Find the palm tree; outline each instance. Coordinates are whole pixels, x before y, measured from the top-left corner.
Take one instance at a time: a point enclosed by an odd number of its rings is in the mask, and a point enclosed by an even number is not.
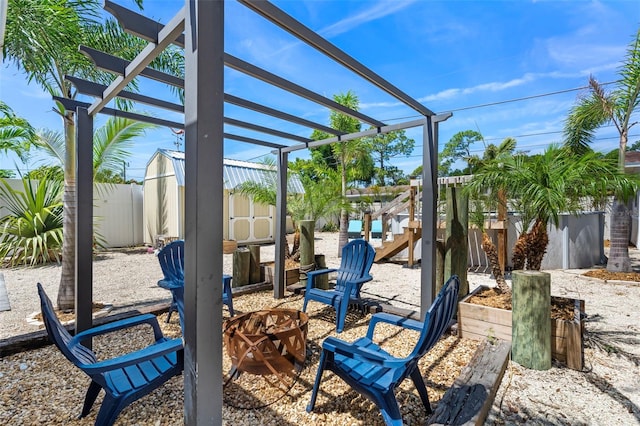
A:
[[[106,123],[97,130],[94,135],[93,162],[93,172],[94,180],[98,183],[99,177],[119,170],[124,162],[131,154],[129,150],[133,145],[134,140],[144,135],[146,131],[155,127],[154,125],[120,117],[113,117],[108,119]],[[34,142],[34,146],[48,155],[52,160],[50,166],[63,166],[66,155],[65,139],[61,133],[49,130],[44,130],[38,133],[38,138]]]
[[[573,153],[580,154],[590,151],[589,143],[593,140],[595,130],[606,124],[614,124],[619,134],[618,168],[624,173],[626,149],[630,129],[638,122],[631,122],[632,116],[640,101],[640,28],[634,40],[629,46],[625,61],[619,71],[620,77],[613,90],[607,91],[592,75],[589,80],[590,89],[588,95],[580,99],[576,105],[572,108],[568,117],[565,122],[565,144]],[[630,212],[627,204],[628,198],[623,197],[618,191],[614,191],[614,202],[611,217],[611,239],[610,254],[607,265],[607,270],[614,272],[629,272],[631,268],[628,249],[630,226]]]
[[[514,267],[539,270],[548,244],[547,225],[549,221],[558,227],[561,213],[575,213],[582,210],[584,200],[601,197],[614,189],[624,194],[633,193],[637,187],[636,182],[618,171],[615,163],[595,152],[588,152],[581,156],[572,155],[567,149],[552,144],[541,154],[532,156],[518,155],[502,159],[498,164],[492,162],[490,167],[481,168],[469,186],[475,193],[500,188],[504,189],[510,198],[517,201],[513,206],[521,213],[523,236],[519,240],[515,248],[522,259],[514,259]],[[533,220],[533,227],[528,231]]]
[[[341,197],[345,200],[349,180],[362,179],[367,177],[372,171],[372,160],[366,143],[359,139],[337,143],[330,145],[332,159],[339,167],[341,182]],[[332,111],[330,115],[330,126],[335,129],[347,133],[353,133],[361,131],[361,124],[357,119]],[[338,256],[341,256],[342,248],[348,243],[348,220],[349,210],[345,203],[340,212],[340,228],[339,235]],[[337,94],[332,97],[336,102],[353,110],[359,110],[359,99],[351,90],[344,94]],[[315,129],[310,138],[317,140],[325,139],[330,136]]]
[[[77,49],[80,43],[131,60],[147,43],[136,37],[125,34],[113,20],[103,21],[99,19],[101,12],[101,0],[9,0],[4,49],[4,57],[12,62],[27,75],[30,81],[34,81],[51,95],[75,99],[76,92],[69,82],[63,79],[65,75],[72,75],[107,84],[111,82],[112,76],[99,70]],[[64,168],[65,179],[63,200],[64,212],[64,236],[62,270],[57,302],[59,309],[73,309],[75,300],[75,242],[76,190],[75,159],[76,147],[74,111],[68,111],[57,102],[54,109],[62,117],[65,149]],[[159,56],[150,66],[182,76],[183,72],[182,55],[175,55],[171,48]],[[140,7],[143,0],[134,0]],[[134,81],[131,90],[137,87]]]
[[[15,153],[23,162],[26,158],[31,144],[36,137],[36,132],[27,120],[17,116],[11,108],[4,102],[0,100],[0,149],[6,153],[10,151]]]

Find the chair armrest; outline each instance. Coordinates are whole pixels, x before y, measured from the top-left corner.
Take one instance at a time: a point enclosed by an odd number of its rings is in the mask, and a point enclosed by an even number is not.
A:
[[[184,282],[180,281],[173,280],[167,279],[162,279],[157,282],[157,285],[162,288],[169,290],[182,287],[184,286]]]
[[[315,277],[319,275],[326,274],[337,271],[337,269],[320,269],[322,270],[318,270],[307,272],[307,279],[306,290],[307,292],[313,288],[314,287],[314,283]]]
[[[418,321],[408,318],[400,316],[387,313],[377,313],[372,316],[370,321],[369,326],[366,337],[371,340],[373,339],[374,331],[376,325],[380,322],[386,323],[400,327],[420,332],[423,328],[423,322]]]
[[[383,367],[390,368],[397,368],[406,365],[406,359],[402,359],[396,358],[390,355],[386,355],[380,352],[373,351],[363,347],[355,345],[333,337],[327,337],[324,341],[322,345],[323,350],[339,354],[348,358],[363,361]]]
[[[158,324],[157,317],[151,314],[143,314],[109,323],[86,330],[76,334],[73,338],[71,344],[74,344],[87,338],[108,333],[111,332],[133,327],[142,324],[148,324],[153,328],[155,341],[157,341],[163,338],[163,334]]]
[[[82,369],[88,374],[98,374],[142,363],[142,362],[157,358],[166,354],[177,352],[183,349],[182,339],[177,338],[164,341],[163,342],[151,345],[143,349],[111,359],[91,364],[82,365]]]

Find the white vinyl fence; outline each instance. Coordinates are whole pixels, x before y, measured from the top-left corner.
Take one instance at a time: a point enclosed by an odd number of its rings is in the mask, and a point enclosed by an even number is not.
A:
[[[143,245],[143,187],[135,184],[96,184],[94,191],[94,230],[100,236],[103,243],[107,248]],[[13,189],[23,191],[23,186],[20,179],[8,179],[6,180]],[[0,200],[0,218],[9,213]]]

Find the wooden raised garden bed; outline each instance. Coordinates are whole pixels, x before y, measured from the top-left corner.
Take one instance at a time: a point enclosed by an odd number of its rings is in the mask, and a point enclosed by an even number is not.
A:
[[[285,269],[285,286],[287,286],[298,283],[300,280],[300,272],[298,268]],[[264,281],[273,284],[274,280],[274,263],[265,263],[261,265],[264,267]]]
[[[496,338],[511,342],[512,338],[512,311],[509,310],[475,304],[467,301],[473,296],[488,288],[484,286],[480,286],[460,301],[458,307],[458,332],[460,337],[482,340],[486,338]],[[585,305],[584,300],[560,298],[554,296],[551,298],[570,300],[574,307],[573,320],[551,319],[551,347],[553,359],[565,363],[570,369],[582,370],[583,364],[584,344],[583,346],[584,314]]]

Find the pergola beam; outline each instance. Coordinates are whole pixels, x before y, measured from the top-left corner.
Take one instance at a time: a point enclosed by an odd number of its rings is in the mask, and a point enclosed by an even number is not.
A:
[[[104,114],[116,117],[121,117],[152,124],[171,128],[180,129],[184,129],[184,123],[167,120],[141,114],[105,107],[99,112]],[[91,104],[66,98],[54,96],[54,100],[61,103],[67,110],[75,110],[76,107],[88,108]]]
[[[313,31],[280,9],[270,2],[262,0],[237,0],[247,7],[319,51],[352,71],[423,115],[428,116],[436,115],[430,110],[389,82]]]
[[[375,126],[383,126],[383,123],[373,118],[335,102],[312,91],[229,54],[225,53],[224,58],[225,65],[229,67],[252,77],[259,79],[296,95],[310,100],[326,107]],[[112,13],[120,23],[126,32],[139,37],[152,43],[156,40],[158,32],[164,30],[163,25],[159,23],[111,2],[107,1],[104,8]],[[172,43],[184,49],[184,36],[173,38]]]
[[[124,75],[117,77],[107,88],[103,93],[102,98],[94,102],[88,109],[89,114],[93,116],[103,108],[143,70],[170,44],[184,31],[185,23],[185,8],[183,7],[171,20],[168,24],[161,29],[157,34],[157,43],[150,42],[125,69]]]
[[[225,123],[234,126],[252,130],[263,133],[269,134],[280,137],[284,139],[293,140],[305,143],[312,141],[312,140],[307,138],[285,132],[269,128],[239,120],[231,118],[225,117],[224,119]],[[283,148],[285,145],[279,145],[279,148]]]
[[[176,103],[166,101],[132,92],[122,90],[115,96],[122,98],[154,106],[179,113],[184,113],[184,106]],[[70,81],[75,86],[79,93],[97,97],[101,97],[104,92],[107,88],[107,86],[71,76],[65,75],[65,80]]]
[[[252,144],[260,145],[263,146],[276,149],[280,149],[285,147],[285,145],[278,144],[264,141],[248,137],[237,135],[226,133],[224,133],[224,138]]]
[[[374,128],[359,132],[341,135],[332,138],[328,138],[317,141],[310,142],[303,145],[296,145],[284,148],[283,147],[283,152],[292,152],[304,149],[317,147],[333,143],[344,142],[364,137],[373,136],[379,134],[385,134],[393,131],[398,130],[421,126],[425,124],[425,119],[423,118],[417,120]]]

